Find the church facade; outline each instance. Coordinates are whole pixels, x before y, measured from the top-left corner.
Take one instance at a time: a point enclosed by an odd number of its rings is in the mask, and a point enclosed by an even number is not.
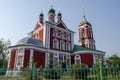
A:
[[[95,41],[93,35],[92,26],[86,19],[84,15],[83,18],[83,22],[82,20],[80,24],[78,24],[78,32],[79,34],[78,45],[74,44],[74,32],[68,28],[65,24],[62,19],[62,14],[59,12],[56,17],[55,12],[55,11],[51,6],[51,8],[48,12],[48,20],[46,21],[44,21],[44,14],[41,12],[39,16],[39,20],[36,25],[33,31],[28,34],[31,36],[27,37],[26,37],[18,41],[15,45],[11,46],[10,47],[10,56],[8,64],[8,68],[14,70],[21,69],[19,68],[32,67],[33,62],[34,63],[36,63],[36,67],[38,67],[42,66],[44,68],[45,66],[46,68],[49,63],[50,58],[52,58],[53,62],[53,64],[55,64],[59,62],[64,62],[66,65],[68,67],[73,64],[85,64],[89,66],[87,67],[92,67],[93,65],[96,61],[97,57],[99,54],[103,56],[105,55],[105,52],[97,50],[96,51]],[[55,21],[55,18],[57,18],[57,21]]]

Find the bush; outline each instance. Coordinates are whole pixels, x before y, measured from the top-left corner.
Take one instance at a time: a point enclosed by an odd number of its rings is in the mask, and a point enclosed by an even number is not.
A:
[[[60,79],[60,77],[59,70],[55,68],[46,68],[45,67],[43,76],[48,79]]]
[[[88,70],[86,65],[84,64],[73,64],[72,66],[71,64],[70,71],[70,75],[73,76],[75,76],[76,79],[81,78],[84,80],[85,79],[87,79]],[[73,74],[74,74],[75,75],[73,75]]]

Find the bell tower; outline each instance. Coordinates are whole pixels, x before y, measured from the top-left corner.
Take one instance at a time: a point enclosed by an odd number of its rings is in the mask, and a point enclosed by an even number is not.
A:
[[[96,49],[95,45],[95,41],[93,35],[92,26],[86,19],[85,15],[83,15],[83,19],[80,23],[78,27],[79,32],[78,30],[79,34],[79,40],[78,41],[79,45],[80,45],[87,48]]]

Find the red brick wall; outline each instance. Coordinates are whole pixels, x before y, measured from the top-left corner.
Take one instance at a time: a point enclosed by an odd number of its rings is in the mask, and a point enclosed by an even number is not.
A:
[[[88,65],[88,67],[92,67],[93,65],[93,54],[91,53],[85,53],[81,54],[82,53],[79,54],[81,59],[81,63],[84,64]],[[71,64],[75,64],[75,56],[74,54],[71,58]],[[77,55],[78,55],[78,54],[77,53]]]
[[[11,53],[10,57],[10,61],[9,68],[12,69],[14,68],[15,57],[16,55],[16,50],[12,50]]]
[[[36,33],[32,34],[32,38],[37,38],[38,39],[36,36],[39,36],[39,39],[41,41],[43,41],[43,35],[44,29],[41,29],[39,32],[39,34]]]
[[[45,67],[45,52],[39,51],[34,51],[33,57],[34,55],[33,59],[34,57],[34,62],[36,63],[36,67],[40,67],[42,64],[42,67]]]
[[[87,64],[89,66],[87,67],[92,67],[93,65],[93,54],[85,53],[87,54],[83,53],[85,54],[80,54],[81,58],[81,63]]]

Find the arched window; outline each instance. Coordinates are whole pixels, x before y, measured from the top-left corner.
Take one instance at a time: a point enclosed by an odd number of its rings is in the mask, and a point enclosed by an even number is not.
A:
[[[67,40],[70,40],[70,34],[67,34],[66,37]]]
[[[55,39],[53,41],[53,48],[58,49],[58,41],[59,40]]]
[[[60,41],[60,50],[65,50],[65,45],[64,41]]]
[[[56,37],[58,37],[58,31],[55,29],[53,32],[53,36]]]
[[[17,58],[16,61],[17,59],[16,66],[16,67],[20,67],[19,68],[23,67],[23,61],[24,53],[24,49],[22,48],[20,49],[19,49],[17,54]]]
[[[64,37],[64,33],[62,32],[60,32],[60,38],[63,39]]]
[[[66,42],[66,50],[70,51],[70,43],[68,42]]]
[[[81,39],[85,38],[85,33],[84,28],[81,28]]]
[[[80,56],[81,55],[75,55],[75,64],[80,64],[81,63]]]
[[[66,64],[68,68],[70,65],[70,55],[66,55]]]

